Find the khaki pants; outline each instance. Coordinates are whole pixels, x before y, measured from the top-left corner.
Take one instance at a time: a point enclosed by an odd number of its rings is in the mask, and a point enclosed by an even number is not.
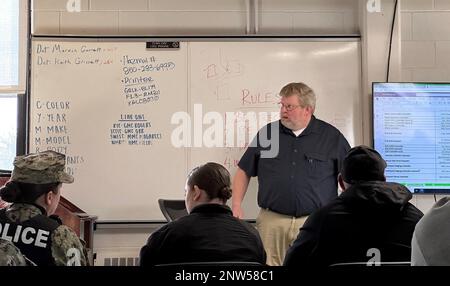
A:
[[[256,220],[256,227],[261,237],[267,256],[267,265],[274,266],[278,266],[282,265],[287,251],[290,246],[297,237],[300,228],[304,223],[308,216],[298,217],[298,218],[290,216],[279,214],[266,209],[261,209]]]

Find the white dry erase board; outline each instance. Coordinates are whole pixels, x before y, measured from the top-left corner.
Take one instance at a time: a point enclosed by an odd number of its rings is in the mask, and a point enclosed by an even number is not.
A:
[[[137,221],[142,220],[164,220],[157,203],[158,198],[175,199],[184,198],[184,187],[186,176],[192,167],[212,160],[225,165],[233,176],[239,159],[255,130],[248,125],[235,123],[247,121],[258,127],[269,121],[277,119],[278,92],[285,84],[295,81],[305,82],[315,90],[317,97],[316,116],[336,126],[346,137],[351,145],[362,143],[360,57],[360,44],[358,39],[282,40],[273,39],[248,41],[198,40],[181,40],[178,47],[146,48],[146,39],[113,39],[35,38],[32,42],[29,143],[30,152],[51,149],[67,154],[67,171],[74,175],[76,183],[64,185],[63,195],[86,212],[98,216],[99,220]],[[257,185],[255,177],[251,183],[244,202],[245,219],[255,219],[259,210],[256,203]]]

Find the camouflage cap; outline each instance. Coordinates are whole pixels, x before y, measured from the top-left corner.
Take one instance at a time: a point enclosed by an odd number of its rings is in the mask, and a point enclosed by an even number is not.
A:
[[[65,183],[73,183],[74,177],[68,174],[64,171],[65,163],[65,155],[54,151],[50,151],[45,151],[16,157],[14,161],[14,168],[11,177],[11,181],[36,184],[58,183],[56,182]]]

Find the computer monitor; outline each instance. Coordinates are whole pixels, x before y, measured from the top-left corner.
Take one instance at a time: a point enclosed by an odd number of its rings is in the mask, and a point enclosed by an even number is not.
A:
[[[386,176],[387,180],[403,184],[413,193],[450,193],[450,83],[373,83],[373,131],[374,147],[383,157],[387,161]]]

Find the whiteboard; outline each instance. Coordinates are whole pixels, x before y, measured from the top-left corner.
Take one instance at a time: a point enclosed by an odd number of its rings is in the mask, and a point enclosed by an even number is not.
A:
[[[360,43],[354,40],[299,42],[252,41],[248,42],[208,41],[181,41],[179,49],[147,49],[144,41],[125,42],[112,39],[99,41],[88,39],[73,40],[61,39],[33,39],[32,47],[29,144],[31,152],[50,149],[67,154],[67,171],[74,175],[76,183],[64,185],[63,195],[89,214],[98,215],[99,220],[164,220],[157,203],[158,198],[180,199],[184,197],[185,178],[191,168],[209,161],[214,161],[225,165],[233,175],[239,159],[256,130],[238,123],[255,115],[257,127],[278,118],[278,93],[282,86],[293,81],[303,81],[315,90],[317,97],[316,116],[336,126],[346,137],[351,145],[362,143],[360,57]],[[254,219],[259,211],[256,204],[257,182],[253,178],[244,201],[245,218]],[[226,115],[235,117],[228,124]]]

